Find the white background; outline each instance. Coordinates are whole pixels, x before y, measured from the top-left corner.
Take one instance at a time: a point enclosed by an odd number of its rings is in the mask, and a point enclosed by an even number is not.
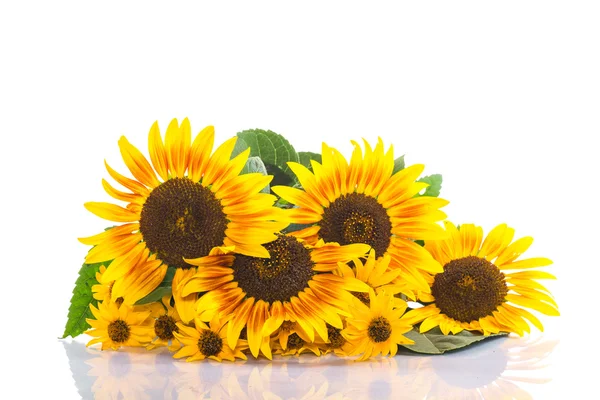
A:
[[[208,4],[51,2],[0,2],[0,114],[2,266],[1,359],[9,371],[0,391],[26,398],[52,393],[61,398],[78,398],[63,346],[56,338],[62,334],[74,280],[87,249],[75,239],[96,233],[107,224],[84,210],[83,202],[108,200],[99,183],[106,174],[102,160],[125,173],[116,142],[123,133],[145,153],[148,129],[156,119],[164,131],[170,119],[189,117],[195,133],[208,124],[215,125],[219,143],[242,129],[268,128],[284,135],[300,150],[319,151],[322,139],[350,154],[350,139],[381,137],[410,163],[426,163],[426,173],[443,173],[442,196],[452,201],[445,211],[455,223],[476,222],[487,230],[504,221],[517,229],[517,236],[533,235],[536,240],[527,255],[550,257],[555,263],[549,270],[560,278],[552,286],[563,316],[545,320],[547,336],[560,340],[544,373],[553,379],[528,391],[536,398],[548,398],[562,390],[586,393],[597,376],[598,261],[599,217],[597,136],[600,129],[600,15],[597,3],[580,1],[426,2],[260,2]]]

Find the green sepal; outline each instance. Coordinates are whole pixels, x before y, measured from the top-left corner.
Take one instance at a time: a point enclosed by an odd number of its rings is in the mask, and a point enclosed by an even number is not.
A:
[[[394,174],[404,169],[405,167],[405,161],[404,159],[405,155],[402,155],[394,160],[394,164],[393,173]]]
[[[90,325],[87,323],[86,318],[94,318],[90,309],[90,304],[97,306],[98,301],[93,298],[92,286],[98,284],[96,274],[102,265],[109,265],[110,261],[93,264],[83,264],[79,272],[79,276],[75,283],[69,309],[64,333],[62,339],[70,336],[74,338],[89,329]]]
[[[284,185],[291,186],[295,181],[296,177],[287,164],[290,161],[296,162],[300,161],[298,154],[290,143],[281,135],[268,130],[254,129],[242,131],[237,134],[238,138],[243,140],[245,144],[251,148],[250,157],[259,157],[265,165],[268,173],[274,176],[271,185]]]
[[[475,343],[493,338],[506,336],[509,334],[504,332],[496,334],[485,335],[464,330],[457,334],[444,335],[438,327],[436,327],[425,333],[419,333],[417,328],[404,334],[404,336],[414,341],[414,345],[400,345],[407,349],[417,353],[428,354],[442,354],[448,351],[452,351],[466,347]]]
[[[162,282],[150,293],[135,303],[136,305],[140,305],[152,303],[161,301],[162,297],[163,297],[172,293],[172,283],[176,270],[177,269],[173,267],[169,267]]]
[[[417,197],[421,196],[438,197],[440,193],[442,185],[442,174],[431,174],[433,175],[426,176],[419,179],[418,178],[418,182],[424,182],[429,184],[430,186],[426,188],[424,194],[418,194]]]

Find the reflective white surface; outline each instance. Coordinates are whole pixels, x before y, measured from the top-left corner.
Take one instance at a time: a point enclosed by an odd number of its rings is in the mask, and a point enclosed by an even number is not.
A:
[[[226,399],[484,399],[510,399],[549,398],[536,394],[553,392],[541,389],[552,382],[551,370],[548,366],[558,341],[541,338],[499,338],[442,356],[423,356],[407,353],[393,357],[358,363],[333,356],[317,357],[308,355],[288,358],[277,358],[270,362],[266,359],[235,363],[220,363],[212,362],[188,363],[174,359],[165,351],[149,352],[140,349],[114,352],[87,348],[81,342],[63,342],[76,388],[83,399],[194,399],[203,398]]]

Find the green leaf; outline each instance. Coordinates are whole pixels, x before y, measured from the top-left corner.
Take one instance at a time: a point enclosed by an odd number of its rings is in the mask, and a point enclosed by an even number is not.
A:
[[[86,318],[94,318],[90,309],[90,304],[97,306],[97,300],[93,299],[92,286],[97,284],[96,275],[102,265],[109,265],[110,261],[94,264],[83,264],[79,272],[79,276],[75,283],[68,313],[67,323],[62,338],[70,336],[74,338],[87,330],[91,326],[86,322]]]
[[[417,328],[403,335],[415,342],[413,345],[401,345],[414,352],[426,354],[442,354],[446,352],[459,349],[487,339],[498,337],[507,336],[507,333],[491,334],[487,336],[465,330],[455,335],[451,334],[445,335],[437,327],[423,334],[419,333]]]
[[[288,233],[298,231],[309,227],[313,225],[311,224],[297,224],[293,223],[291,224],[283,230],[283,233]]]
[[[249,157],[244,167],[241,172],[241,174],[256,173],[260,173],[264,175],[267,175],[267,171],[265,165],[262,160],[258,157]]]
[[[394,160],[394,165],[393,174],[394,174],[404,169],[405,168],[405,164],[404,155],[402,155]]]
[[[426,188],[424,194],[419,194],[416,196],[421,196],[438,197],[442,186],[442,174],[434,174],[432,175],[426,176],[418,180],[418,182],[424,182],[429,184],[430,186]]]
[[[404,347],[415,352],[425,354],[442,354],[443,352],[438,349],[425,335],[418,332],[418,329],[413,329],[413,330],[403,334],[406,337],[414,341],[414,345],[401,345]]]
[[[287,184],[284,182],[295,182],[295,175],[288,166],[287,162],[291,161],[296,162],[300,161],[298,154],[290,143],[282,136],[272,131],[257,129],[241,131],[236,135],[240,138],[251,148],[250,157],[260,157],[266,167],[269,174],[274,175],[273,184]]]
[[[156,302],[161,300],[164,296],[172,293],[172,284],[173,278],[175,274],[176,268],[169,267],[162,282],[158,285],[159,286],[146,296],[135,303],[137,305],[141,305]]]
[[[310,162],[311,159],[320,163],[322,162],[322,156],[319,154],[311,152],[298,152],[299,159],[300,161],[299,162],[310,170],[312,171],[312,166]]]
[[[248,144],[242,139],[239,136],[235,144],[234,148],[230,157],[232,159],[244,151],[249,148]]]
[[[249,157],[243,169],[242,168],[241,174],[256,173],[260,173],[263,175],[268,175],[266,167],[262,160],[258,157]],[[266,193],[270,193],[270,185],[267,184],[260,192]]]
[[[293,186],[295,182],[294,178],[292,178],[287,174],[282,171],[279,167],[269,164],[265,164],[266,169],[268,174],[273,176],[273,180],[271,182],[271,186],[283,185],[286,186]]]

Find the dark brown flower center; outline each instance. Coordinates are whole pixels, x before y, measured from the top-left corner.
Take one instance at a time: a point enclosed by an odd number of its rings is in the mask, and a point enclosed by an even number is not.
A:
[[[352,294],[357,298],[364,304],[368,306],[370,305],[370,298],[369,293],[359,292],[351,292],[351,294]]]
[[[223,341],[221,337],[216,333],[210,330],[203,330],[197,344],[200,352],[206,357],[215,356],[219,354],[223,348]]]
[[[179,332],[176,322],[171,316],[163,315],[158,318],[155,321],[154,327],[155,333],[160,339],[165,340],[170,340],[174,338],[173,332]]]
[[[130,326],[124,321],[119,319],[114,321],[109,324],[107,329],[108,335],[111,340],[116,343],[124,343],[129,339],[130,335]]]
[[[380,316],[373,319],[370,323],[368,327],[368,335],[373,341],[377,343],[384,342],[390,338],[392,332],[392,328],[390,322],[385,318]]]
[[[335,242],[345,245],[355,243],[363,243],[368,244],[374,248],[377,256],[383,255],[387,250],[390,244],[392,224],[386,211],[383,207],[375,198],[357,193],[351,193],[340,197],[330,204],[324,211],[321,222],[319,224],[321,228],[319,234],[327,242]]]
[[[287,320],[285,322],[284,320],[280,328],[283,331],[287,332],[291,331],[294,326],[294,322]]]
[[[270,303],[276,301],[287,301],[308,287],[308,283],[314,274],[312,269],[314,264],[310,257],[309,251],[295,238],[288,236],[280,235],[277,240],[265,245],[266,249],[270,252],[270,258],[261,258],[237,255],[232,266],[234,272],[234,279],[249,297],[253,297],[257,300],[263,300]]]
[[[444,266],[444,272],[436,275],[432,288],[432,294],[435,299],[435,303],[442,313],[460,322],[470,322],[492,314],[503,302],[508,292],[504,274],[493,264],[485,259],[473,256],[469,256],[451,261]]]
[[[334,327],[328,324],[327,326],[328,332],[328,341],[329,339],[328,347],[331,349],[338,349],[342,347],[346,342],[346,340],[341,334],[341,330]]]
[[[182,268],[191,268],[182,258],[197,258],[207,256],[212,248],[223,244],[228,221],[219,200],[217,200],[211,190],[187,178],[174,178],[168,180],[152,190],[142,208],[140,220],[140,231],[147,246],[151,252],[156,253],[159,259],[171,266]]]
[[[295,332],[288,337],[287,350],[297,350],[301,348],[302,348],[305,343],[305,341],[299,337]]]

